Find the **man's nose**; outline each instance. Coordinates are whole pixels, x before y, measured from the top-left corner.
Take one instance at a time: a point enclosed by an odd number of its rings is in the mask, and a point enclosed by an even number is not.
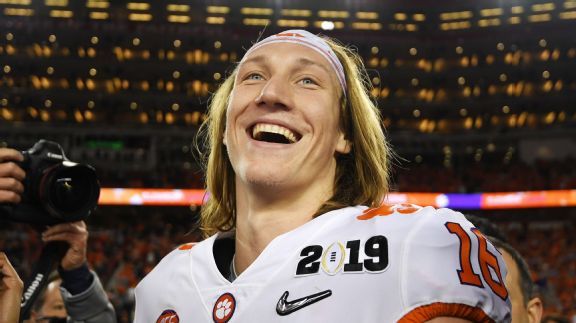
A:
[[[256,97],[255,102],[259,105],[264,105],[272,107],[287,108],[291,106],[290,86],[288,81],[283,80],[279,77],[271,77],[262,88],[260,94]]]

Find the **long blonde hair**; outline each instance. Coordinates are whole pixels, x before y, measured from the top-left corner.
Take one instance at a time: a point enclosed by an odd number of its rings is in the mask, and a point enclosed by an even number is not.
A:
[[[333,196],[321,206],[315,214],[317,216],[332,210],[352,205],[377,206],[381,204],[389,189],[389,161],[391,152],[385,137],[378,108],[370,98],[369,94],[372,86],[367,74],[362,60],[357,53],[331,39],[325,39],[336,54],[344,68],[347,86],[347,93],[341,97],[340,126],[352,148],[349,154],[338,154]],[[223,138],[226,125],[226,112],[238,69],[238,66],[214,94],[208,108],[208,117],[200,128],[199,135],[204,136],[206,183],[209,196],[206,204],[201,208],[200,227],[206,237],[220,231],[228,231],[235,228],[235,207],[236,203],[235,176],[223,142]]]

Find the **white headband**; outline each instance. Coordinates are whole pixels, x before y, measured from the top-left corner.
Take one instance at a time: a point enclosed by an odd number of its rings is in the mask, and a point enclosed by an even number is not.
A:
[[[337,76],[343,92],[344,96],[346,96],[346,89],[347,89],[343,66],[332,49],[324,39],[309,32],[304,30],[288,30],[283,32],[270,36],[254,44],[245,54],[240,63],[241,63],[255,50],[263,46],[274,43],[283,43],[281,42],[293,43],[303,45],[314,50],[323,56],[331,65]]]

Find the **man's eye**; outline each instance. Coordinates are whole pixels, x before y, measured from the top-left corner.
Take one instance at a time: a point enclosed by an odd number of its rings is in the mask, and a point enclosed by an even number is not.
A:
[[[251,74],[246,77],[247,80],[262,80],[263,78],[260,74],[254,73]]]
[[[316,85],[317,83],[313,80],[309,78],[305,78],[300,81],[303,85]]]

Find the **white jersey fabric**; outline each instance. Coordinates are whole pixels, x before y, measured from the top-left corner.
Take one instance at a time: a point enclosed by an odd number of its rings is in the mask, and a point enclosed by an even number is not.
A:
[[[214,322],[423,322],[438,316],[462,317],[475,322],[510,322],[510,305],[508,295],[503,285],[506,273],[505,265],[498,251],[478,233],[462,214],[451,210],[403,204],[372,209],[363,206],[349,207],[326,213],[291,231],[276,237],[250,266],[231,283],[218,270],[213,253],[213,244],[222,234],[215,235],[199,243],[182,246],[169,254],[137,285],[135,323]]]

